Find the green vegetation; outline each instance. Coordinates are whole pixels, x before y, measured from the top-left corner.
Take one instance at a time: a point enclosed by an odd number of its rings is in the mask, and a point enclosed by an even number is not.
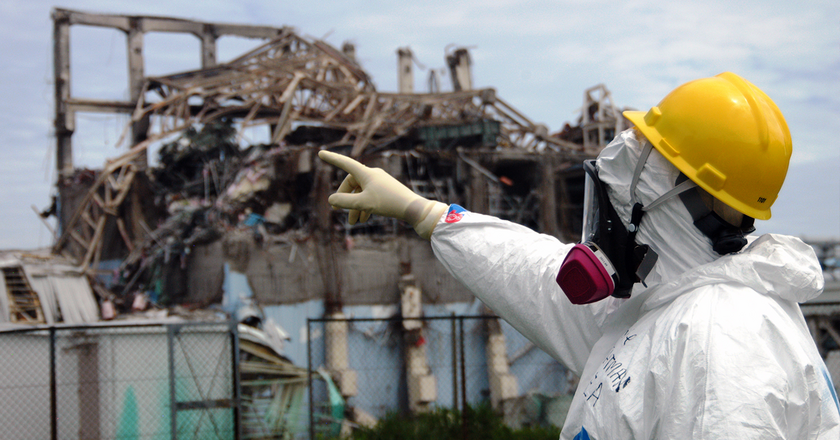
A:
[[[475,408],[468,407],[463,418],[461,411],[444,408],[439,408],[427,413],[409,415],[391,414],[380,420],[376,427],[356,429],[349,439],[354,440],[426,440],[430,439],[445,440],[479,439],[486,440],[558,440],[561,428],[553,426],[524,427],[516,430],[504,425],[502,417],[486,403]]]

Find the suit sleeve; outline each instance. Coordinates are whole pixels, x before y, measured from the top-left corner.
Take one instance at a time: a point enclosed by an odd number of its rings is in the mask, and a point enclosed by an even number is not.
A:
[[[491,309],[537,346],[578,374],[582,371],[592,347],[601,335],[596,316],[600,307],[572,305],[554,279],[564,258],[573,245],[563,243],[551,236],[537,233],[526,227],[492,217],[466,211],[453,204],[447,214],[442,217],[431,237],[432,248],[437,258],[450,273]]]

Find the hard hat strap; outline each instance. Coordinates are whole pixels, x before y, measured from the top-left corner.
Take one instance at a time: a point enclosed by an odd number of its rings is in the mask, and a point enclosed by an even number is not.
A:
[[[700,190],[685,192],[679,196],[692,217],[695,226],[712,241],[713,248],[720,256],[739,251],[748,243],[745,236],[755,230],[753,225],[754,219],[748,216],[744,216],[740,225],[733,225],[725,221],[722,217],[707,206],[700,196]],[[681,174],[677,182],[683,179],[690,182],[686,176]]]

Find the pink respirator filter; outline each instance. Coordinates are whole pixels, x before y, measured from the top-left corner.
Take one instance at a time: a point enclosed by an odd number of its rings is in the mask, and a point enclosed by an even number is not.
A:
[[[613,278],[615,271],[608,258],[595,244],[576,244],[567,255],[555,280],[573,304],[587,304],[601,300],[611,295],[616,287]]]

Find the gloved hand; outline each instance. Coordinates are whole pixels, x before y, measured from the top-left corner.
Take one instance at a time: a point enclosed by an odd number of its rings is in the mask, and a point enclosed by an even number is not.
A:
[[[328,201],[333,208],[350,209],[348,221],[352,225],[358,221],[364,222],[373,214],[399,219],[412,225],[420,236],[428,240],[436,224],[447,208],[446,204],[426,199],[416,194],[380,168],[370,168],[349,157],[324,150],[320,150],[319,157],[324,161],[346,171],[348,175],[341,184],[337,192],[329,197]]]

